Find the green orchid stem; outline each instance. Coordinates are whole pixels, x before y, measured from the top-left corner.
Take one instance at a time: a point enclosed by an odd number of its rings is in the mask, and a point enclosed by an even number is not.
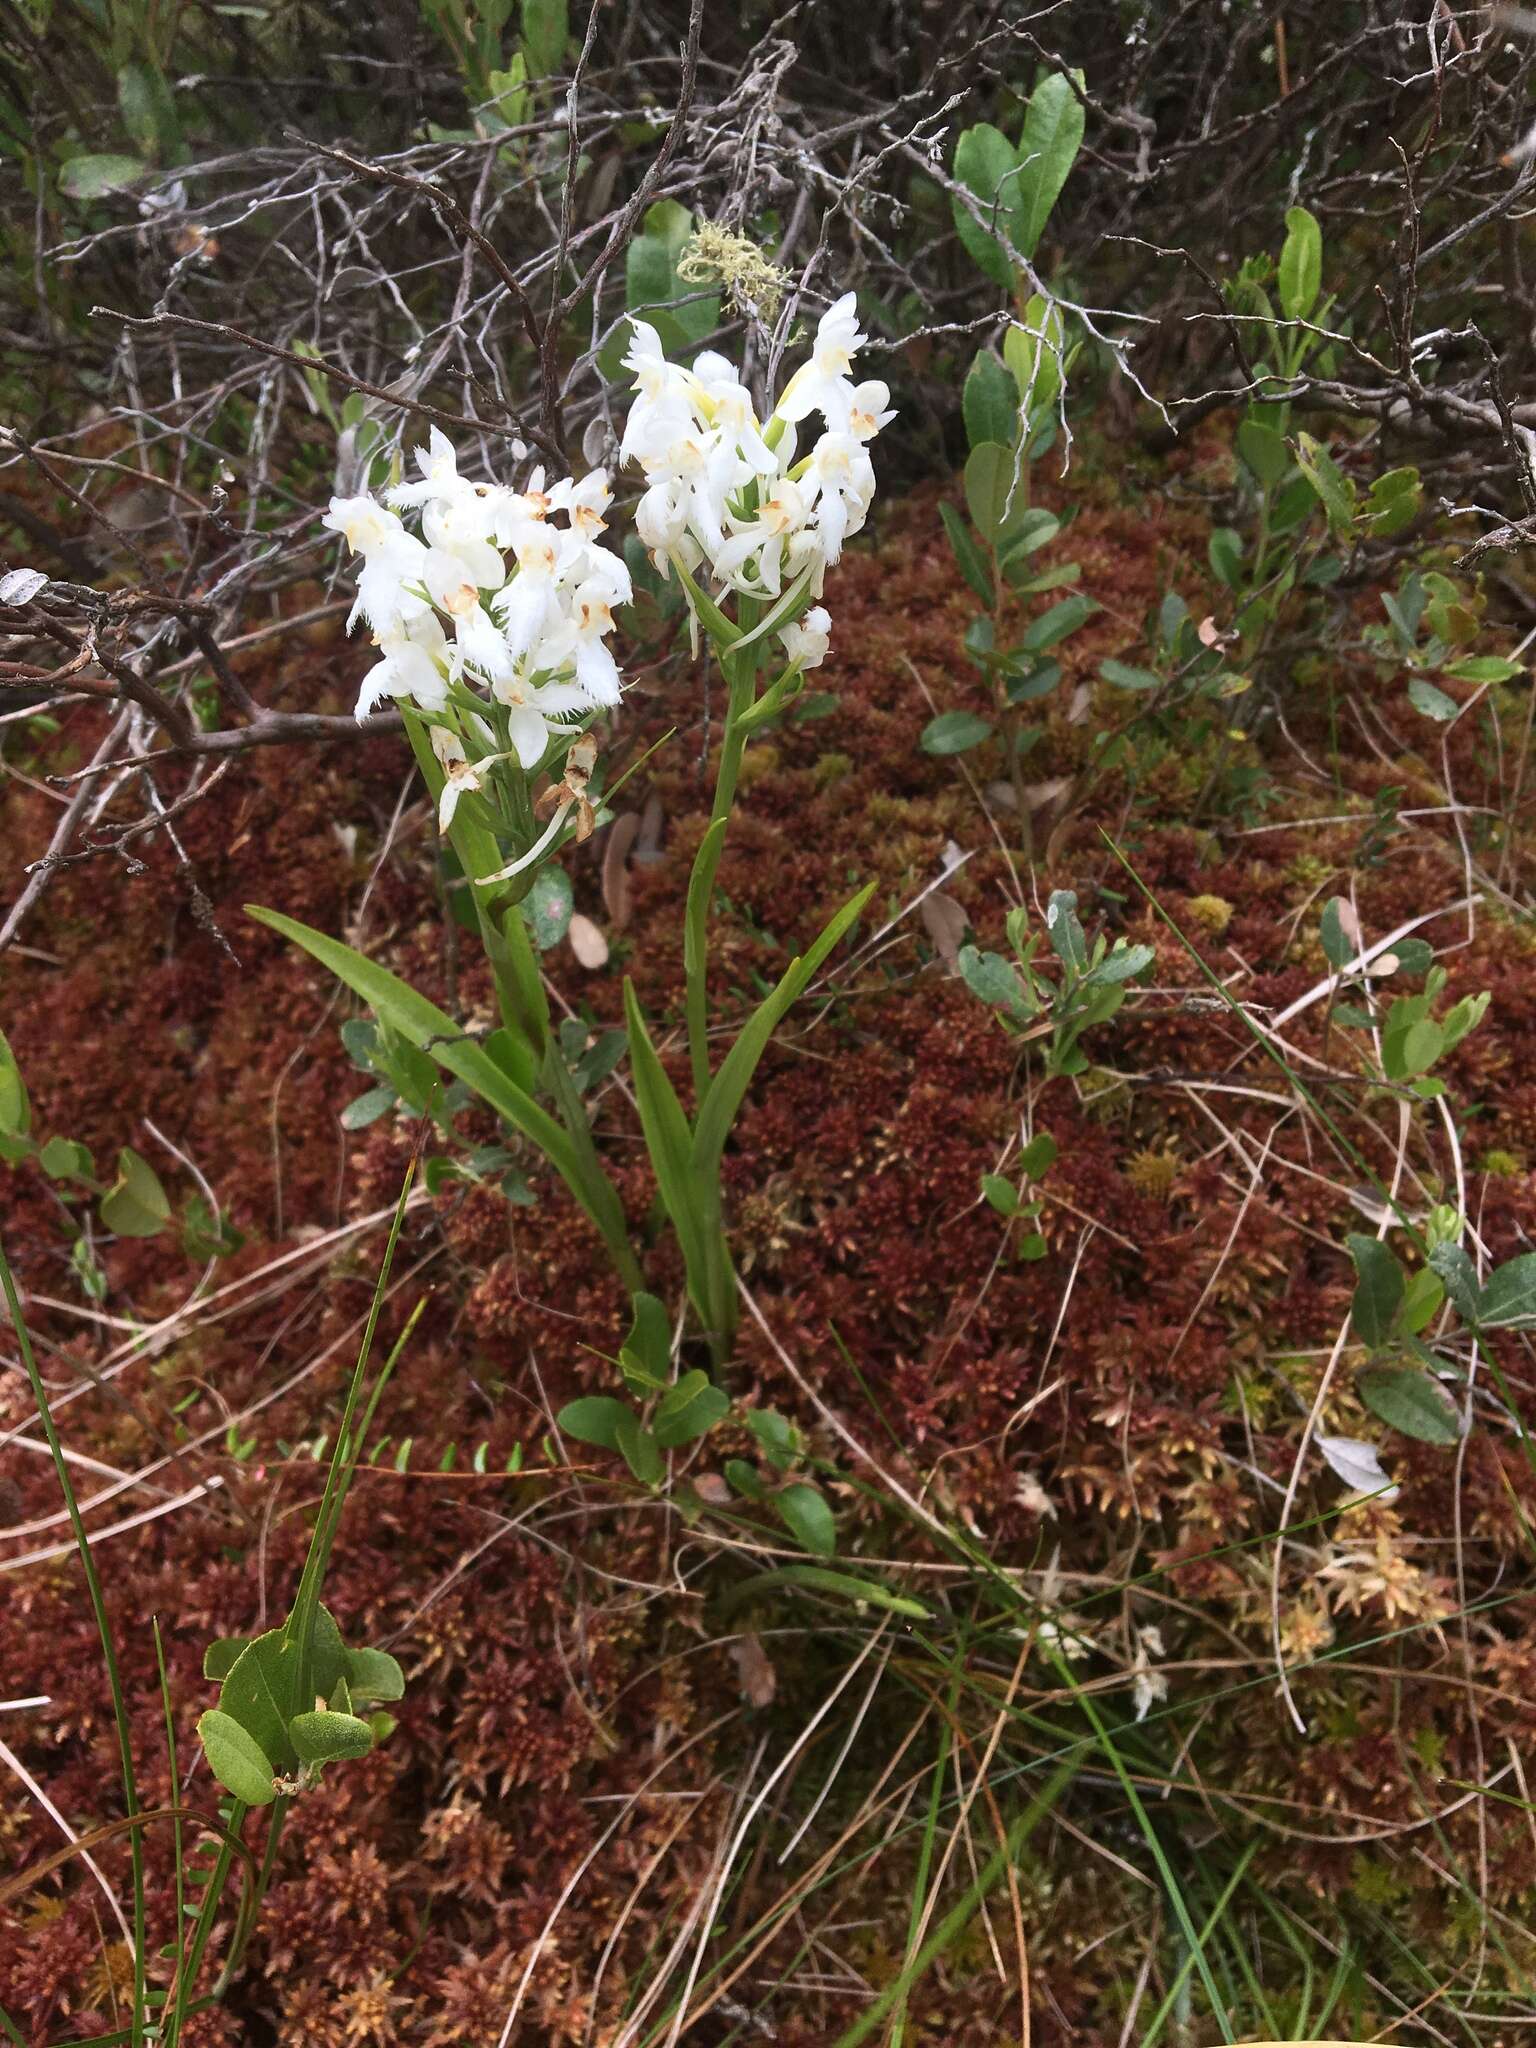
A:
[[[741,722],[755,703],[758,669],[754,654],[721,653],[720,659],[729,689],[724,733],[708,831],[697,853],[690,882],[685,958],[687,1027],[697,1115],[708,1091],[711,1075],[708,1045],[707,935],[716,878],[726,831],[734,805],[748,734]]]
[[[108,1680],[118,1744],[126,1812],[131,1821],[140,1812],[129,1720],[114,1640],[103,1591],[44,1383],[38,1368],[9,1261],[0,1242],[0,1284],[64,1501],[86,1581]],[[146,1973],[146,1930],[144,1864],[141,1827],[130,1829],[131,1878],[133,1899],[134,2003],[130,2038],[135,2048],[144,2040]]]
[[[702,1114],[713,1080],[708,1041],[708,932],[719,865],[734,804],[749,734],[743,721],[756,702],[759,647],[719,655],[728,686],[726,718],[709,826],[696,856],[689,887],[685,929],[685,1010],[695,1101],[695,1121]],[[725,1228],[718,1172],[711,1187],[700,1191],[700,1224],[705,1246],[705,1270],[690,1277],[715,1366],[726,1364],[732,1352],[739,1311],[735,1275]],[[751,629],[751,601],[741,601],[742,626]]]
[[[543,1082],[556,1103],[563,1124],[575,1150],[589,1204],[625,1287],[631,1293],[644,1288],[644,1280],[630,1244],[621,1204],[598,1156],[586,1111],[572,1079],[557,1035],[550,1029],[549,1009],[537,955],[519,904],[515,901],[498,919],[476,887],[475,902],[483,942],[495,979],[503,1024],[533,1049]],[[469,846],[459,853],[462,863]]]

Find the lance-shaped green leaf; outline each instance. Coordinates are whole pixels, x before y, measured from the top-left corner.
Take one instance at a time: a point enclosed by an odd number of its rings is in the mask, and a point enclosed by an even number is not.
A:
[[[1003,344],[1004,361],[1012,375],[1026,414],[1033,419],[1054,405],[1061,390],[1064,358],[1065,326],[1060,306],[1037,293],[1027,303],[1021,321],[1008,327]]]
[[[4,1034],[0,1031],[0,1136],[16,1139],[26,1139],[31,1127],[31,1112],[28,1094],[18,1063]]]
[[[708,1312],[700,1294],[708,1268],[707,1233],[719,1230],[708,1188],[702,1184],[693,1163],[693,1137],[683,1108],[654,1048],[632,982],[625,980],[625,1007],[635,1091],[648,1150],[664,1204],[676,1230],[689,1273],[690,1289],[702,1314]]]
[[[725,1144],[755,1069],[780,1021],[804,991],[815,973],[861,914],[876,885],[871,883],[842,907],[804,956],[794,959],[779,982],[742,1029],[718,1071],[697,1114],[691,1155],[696,1169],[714,1183]]]
[[[1264,422],[1250,417],[1243,420],[1237,429],[1237,444],[1240,455],[1261,484],[1271,486],[1280,482],[1291,468],[1290,452],[1282,435]]]
[[[797,1482],[782,1489],[774,1498],[774,1503],[786,1525],[805,1548],[820,1557],[829,1558],[836,1554],[836,1524],[832,1511],[820,1489],[808,1482]]]
[[[1024,513],[1017,522],[1011,523],[1010,536],[1005,548],[1005,565],[1011,569],[1025,557],[1054,540],[1061,530],[1060,520],[1044,508],[1034,507]],[[1071,568],[1074,574],[1081,573],[1076,565],[1063,565]]]
[[[985,605],[991,606],[995,595],[991,572],[985,556],[953,505],[940,504],[940,515],[958,564],[968,584]]]
[[[1070,890],[1055,890],[1048,899],[1046,921],[1048,940],[1053,951],[1065,966],[1079,973],[1085,972],[1090,962],[1086,938],[1077,911],[1077,894]]]
[[[1055,646],[1078,630],[1100,608],[1093,599],[1083,594],[1075,594],[1057,602],[1029,624],[1023,634],[1021,644],[1030,653],[1039,653]]]
[[[1014,146],[997,127],[984,122],[962,132],[954,152],[954,176],[978,202],[974,210],[957,197],[952,204],[956,229],[967,252],[989,278],[1006,288],[1013,282],[1014,263],[989,228],[996,224],[1017,247],[1016,188],[1018,161]]]
[[[522,36],[531,77],[544,78],[559,70],[563,60],[569,29],[567,0],[522,0],[521,11]]]
[[[125,190],[153,174],[153,167],[140,159],[120,154],[95,154],[72,158],[59,172],[59,188],[68,197],[81,200],[94,200],[115,192]]]
[[[378,1018],[467,1084],[505,1121],[528,1137],[550,1162],[610,1245],[628,1245],[622,1206],[610,1182],[589,1172],[563,1128],[511,1079],[503,1067],[460,1029],[451,1017],[401,979],[352,948],[296,920],[258,906],[246,906],[250,916],[301,946],[364,1000]]]
[[[657,1296],[638,1290],[632,1297],[632,1322],[623,1347],[630,1355],[653,1389],[665,1385],[669,1377],[672,1348],[672,1324],[664,1303]]]
[[[929,1611],[917,1600],[892,1592],[877,1581],[820,1566],[796,1565],[767,1572],[748,1580],[731,1591],[721,1602],[721,1613],[728,1613],[748,1599],[784,1588],[798,1587],[881,1608],[896,1614],[916,1619],[929,1619]]]
[[[1287,233],[1278,268],[1278,289],[1282,308],[1288,319],[1305,319],[1312,311],[1320,292],[1322,265],[1322,234],[1317,220],[1306,208],[1298,206],[1288,210],[1286,216]]]
[[[983,348],[974,358],[962,391],[962,410],[969,445],[973,448],[987,442],[1010,445],[1017,434],[1019,397],[1013,379],[995,355]]]
[[[1438,1245],[1429,1253],[1428,1265],[1441,1278],[1447,1296],[1463,1320],[1473,1322],[1477,1321],[1479,1308],[1479,1287],[1474,1265],[1467,1251],[1459,1244],[1447,1242]]]
[[[1461,1437],[1460,1421],[1450,1397],[1428,1373],[1409,1366],[1384,1366],[1367,1369],[1358,1376],[1356,1386],[1366,1407],[1395,1430],[1418,1441],[1441,1445],[1455,1444]]]
[[[963,479],[968,509],[976,529],[989,544],[1000,552],[1012,541],[1029,512],[1022,457],[1016,450],[986,441],[973,449],[966,462]]]
[[[1320,442],[1308,434],[1301,433],[1296,436],[1296,460],[1312,490],[1324,508],[1331,528],[1338,534],[1348,535],[1353,527],[1357,494],[1355,485],[1340,469]]]
[[[970,750],[990,737],[994,729],[990,722],[969,711],[958,709],[938,714],[924,725],[918,742],[924,752],[935,757],[947,757]]]

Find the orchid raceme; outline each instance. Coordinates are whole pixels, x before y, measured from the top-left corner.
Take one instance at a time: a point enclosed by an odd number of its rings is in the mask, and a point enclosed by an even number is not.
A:
[[[431,721],[445,720],[462,741],[468,737],[449,709],[455,684],[483,698],[508,752],[530,773],[539,768],[553,744],[578,732],[592,712],[618,704],[622,679],[606,641],[613,627],[612,609],[631,597],[629,570],[602,540],[611,493],[603,471],[547,486],[539,469],[522,491],[463,475],[453,445],[434,427],[427,449],[417,451],[418,478],[386,491],[383,503],[366,496],[333,499],[323,523],[344,538],[362,562],[351,623],[363,617],[373,629],[382,658],[365,680],[357,710],[361,718],[388,697],[411,704]],[[402,513],[419,519],[420,535],[409,531]]]
[[[636,318],[625,364],[633,375],[635,396],[621,442],[621,456],[641,468],[647,485],[636,512],[636,529],[664,577],[676,568],[687,578],[703,564],[720,590],[773,603],[788,588],[802,585],[805,603],[820,597],[825,569],[839,559],[845,540],[864,525],[876,485],[866,445],[892,417],[887,386],[875,379],[856,383],[850,374],[854,355],[867,339],[859,329],[853,293],[846,293],[820,319],[809,361],[793,374],[769,419],[758,421],[749,393],[726,358],[706,350],[687,368],[667,360],[655,329]],[[803,456],[797,454],[797,426],[818,413],[825,428]]]

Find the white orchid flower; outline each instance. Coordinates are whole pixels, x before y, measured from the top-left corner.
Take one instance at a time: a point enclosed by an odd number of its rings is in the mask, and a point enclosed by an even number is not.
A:
[[[852,357],[868,338],[858,328],[855,293],[849,291],[836,301],[819,321],[810,360],[794,374],[775,407],[779,417],[788,421],[799,421],[819,409],[829,421],[846,418]]]
[[[440,832],[447,833],[462,796],[468,792],[481,790],[491,768],[507,756],[498,754],[488,755],[473,763],[467,760],[462,742],[456,734],[441,726],[432,726],[429,735],[432,748],[446,775],[439,801],[438,819]]]
[[[897,414],[889,405],[889,387],[881,380],[871,379],[850,388],[847,419],[836,423],[863,443],[873,439]]]
[[[592,704],[610,706],[619,703],[620,677],[614,658],[604,641],[614,625],[606,586],[595,581],[581,585],[573,594],[572,609],[559,634],[551,637],[546,644],[553,667],[574,666],[576,682]]]
[[[408,533],[397,516],[369,497],[333,498],[321,524],[342,535],[352,550],[364,556],[356,597],[348,622],[349,631],[363,617],[377,634],[389,631],[427,610],[427,599],[419,593],[427,551],[421,541]]]
[[[641,399],[653,406],[679,397],[686,405],[690,400],[696,384],[687,370],[668,359],[656,329],[651,324],[630,315],[631,337],[622,365],[634,375],[634,387]]]
[[[874,472],[863,444],[851,434],[831,430],[821,437],[808,458],[805,476],[807,498],[815,504],[817,524],[828,565],[838,561],[845,538],[862,528],[875,487]]]
[[[789,660],[805,671],[821,666],[829,650],[831,620],[827,611],[819,606],[808,611],[800,621],[784,628],[779,636]]]
[[[631,573],[623,558],[609,549],[593,546],[586,548],[580,566],[580,574],[572,601],[588,588],[602,593],[610,607],[626,604],[632,601],[633,591]]]
[[[780,458],[766,446],[750,393],[739,379],[733,366],[721,355],[708,350],[697,357],[692,370],[704,400],[701,410],[724,444],[738,454],[750,472],[766,477],[777,473]]]
[[[562,563],[559,537],[552,529],[540,528],[517,549],[517,575],[493,600],[493,606],[503,626],[509,648],[515,656],[524,656],[558,621],[561,613],[556,589]]]
[[[578,482],[568,479],[557,485],[549,495],[549,506],[567,513],[572,531],[588,542],[595,542],[606,529],[607,522],[604,515],[613,498],[605,469],[595,469]]]
[[[506,582],[503,558],[488,540],[466,541],[456,547],[434,546],[427,549],[422,566],[421,580],[435,604],[455,618],[474,609],[480,602],[481,589],[497,590]]]
[[[545,471],[540,467],[533,471],[523,491],[503,490],[498,494],[493,508],[491,537],[498,547],[513,552],[533,536],[546,520],[552,507],[552,493],[545,488]]]
[[[430,431],[428,448],[415,450],[415,460],[421,473],[419,481],[397,485],[386,493],[386,502],[399,511],[425,506],[431,500],[452,501],[477,489],[473,481],[460,476],[457,467],[457,454],[452,444],[439,428],[433,426]]]
[[[412,698],[419,708],[429,713],[442,710],[447,703],[447,684],[444,670],[448,657],[447,643],[436,615],[425,608],[415,619],[379,634],[377,643],[382,658],[363,679],[355,714],[362,721],[387,697]]]
[[[566,736],[595,706],[618,703],[622,679],[607,642],[614,607],[632,597],[630,572],[620,556],[600,543],[612,494],[604,471],[547,484],[542,470],[534,470],[524,490],[464,477],[450,441],[434,430],[427,449],[416,451],[420,478],[391,492],[392,503],[419,514],[423,538],[408,530],[395,509],[369,496],[335,498],[324,520],[363,558],[353,621],[364,615],[375,628],[381,657],[363,682],[358,716],[390,697],[410,698],[427,713],[445,711],[450,681],[487,691],[506,708],[511,748],[468,765],[452,732],[445,733],[446,818],[493,762],[516,760],[529,772],[542,762],[554,732]],[[638,339],[645,380],[672,405],[680,402],[685,426],[700,432],[686,403],[691,381]],[[660,407],[650,425],[661,435],[667,406]],[[487,749],[497,746],[489,726],[484,727]]]
[[[822,598],[827,560],[823,536],[815,526],[806,526],[789,537],[785,552],[785,574],[793,584],[809,569],[810,573],[808,588],[810,596],[818,600]]]
[[[776,597],[782,588],[782,565],[791,537],[804,526],[808,514],[805,498],[798,485],[786,477],[779,480],[760,505],[754,517],[726,539],[714,558],[715,575],[723,582],[746,592],[760,591]],[[755,566],[758,575],[755,584],[744,579],[747,566]]]
[[[521,669],[511,679],[493,684],[492,695],[507,709],[509,736],[513,750],[524,769],[530,773],[540,765],[549,746],[551,733],[568,734],[574,723],[591,709],[591,701],[583,688],[572,682],[533,683]]]
[[[477,603],[472,609],[454,616],[455,646],[451,669],[457,679],[470,669],[491,683],[510,677],[514,673],[515,660],[504,633],[484,607]]]

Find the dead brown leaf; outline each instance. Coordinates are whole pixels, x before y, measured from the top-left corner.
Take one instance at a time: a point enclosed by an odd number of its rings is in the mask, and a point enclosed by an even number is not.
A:
[[[968,920],[965,909],[953,898],[935,890],[924,897],[919,906],[919,917],[941,959],[952,969],[957,968],[959,947],[963,942]]]
[[[604,903],[615,931],[623,930],[628,921],[631,905],[628,859],[640,829],[640,817],[632,812],[617,816],[610,826],[603,856],[601,884]]]
[[[753,1708],[764,1708],[772,1704],[776,1694],[777,1680],[775,1668],[755,1634],[749,1633],[738,1638],[731,1646],[731,1654],[736,1664],[743,1698]]]

